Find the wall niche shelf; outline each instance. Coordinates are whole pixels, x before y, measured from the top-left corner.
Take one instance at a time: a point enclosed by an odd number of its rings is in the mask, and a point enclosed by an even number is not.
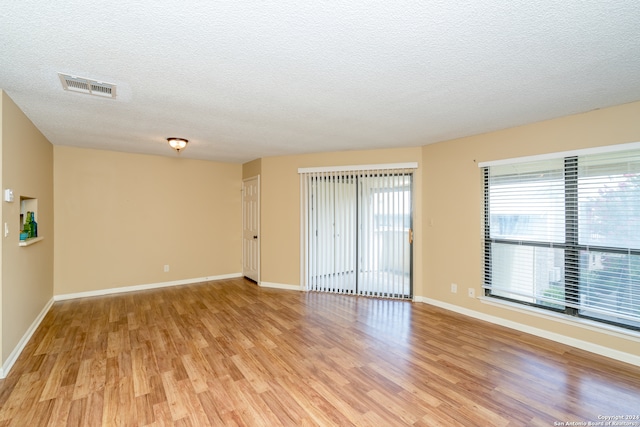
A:
[[[21,232],[22,232],[28,219],[27,213],[32,211],[33,215],[33,219],[37,222],[38,214],[38,199],[36,198],[25,196],[20,196],[20,216],[19,221]],[[31,237],[24,240],[19,240],[19,246],[23,247],[25,246],[29,246],[42,240],[43,238],[36,235],[35,237]]]
[[[29,246],[42,240],[43,240],[43,237],[34,237],[36,238],[31,238],[24,240],[19,241],[19,246],[22,247]]]

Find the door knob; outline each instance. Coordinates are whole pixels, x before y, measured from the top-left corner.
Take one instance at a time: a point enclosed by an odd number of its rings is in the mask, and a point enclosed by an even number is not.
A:
[[[255,235],[254,234],[253,239],[257,239],[258,237],[259,236]]]

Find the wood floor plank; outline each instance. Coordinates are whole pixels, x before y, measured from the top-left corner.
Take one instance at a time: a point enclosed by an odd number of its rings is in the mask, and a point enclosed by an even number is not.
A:
[[[184,401],[185,396],[182,396],[180,392],[179,380],[174,377],[173,372],[168,371],[161,374],[162,381],[171,415],[172,420],[176,421],[189,416],[187,406]]]
[[[200,400],[200,404],[207,417],[210,424],[214,426],[221,425],[225,425],[224,416],[233,410],[233,406],[230,402],[225,390],[221,387],[216,387],[197,394],[197,398]]]
[[[302,425],[311,421],[305,409],[294,400],[288,397],[287,395],[277,382],[271,382],[270,390],[260,394],[260,397],[278,419],[280,425]]]
[[[244,394],[243,387],[241,387],[241,383],[246,383],[247,379],[242,379],[233,381],[229,378],[223,378],[221,381],[230,399],[232,408],[234,408],[231,413],[236,416],[242,425],[254,426],[265,425],[266,422],[261,414],[252,407],[245,397]]]
[[[80,362],[74,386],[73,396],[72,399],[75,400],[87,397],[91,390],[92,374],[92,366],[95,360],[91,359],[85,359]]]
[[[324,397],[319,393],[313,389],[307,386],[304,382],[293,378],[283,377],[278,379],[279,383],[295,401],[306,409],[313,423],[317,425],[340,425],[342,426],[353,425],[353,423]]]
[[[6,393],[7,399],[4,400],[1,408],[0,409],[0,421],[10,420],[16,416],[20,411],[21,407],[29,404],[29,399],[33,399],[29,394],[37,393],[44,385],[44,381],[40,380],[40,377],[37,372],[25,374],[19,377],[15,384],[9,383],[8,385],[12,386],[12,393]]]
[[[56,398],[59,393],[60,395],[60,389],[63,385],[63,381],[66,367],[68,361],[65,353],[58,353],[55,363],[52,370],[47,377],[44,388],[40,396],[40,400],[47,400]]]
[[[145,395],[136,396],[135,399],[136,415],[137,413],[136,419],[137,425],[147,425],[152,424],[155,420],[153,406],[150,402],[149,394],[143,394]]]
[[[640,407],[640,368],[423,304],[409,302],[261,288],[244,279],[225,280],[54,303],[6,379],[0,381],[0,426],[240,426],[387,426],[403,425],[426,426],[546,426],[568,421],[594,423],[601,414],[638,414]]]
[[[51,414],[47,424],[43,424],[40,419],[36,425],[45,425],[48,427],[75,425],[72,423],[68,423],[69,414],[73,401],[74,386],[66,386],[55,399]]]
[[[354,425],[358,425],[363,417],[363,405],[354,405],[354,400],[349,399],[342,393],[340,388],[336,388],[331,385],[324,382],[309,378],[305,382],[316,392],[329,402]]]
[[[207,378],[209,378],[212,372],[206,361],[199,352],[195,352],[195,353],[182,356],[182,361],[192,386],[197,393],[203,392],[208,390]]]
[[[148,342],[147,342],[137,348],[133,349],[131,355],[132,373],[135,395],[137,397],[150,393],[151,389],[150,378],[159,374],[152,348]]]
[[[179,383],[179,390],[188,413],[188,417],[192,425],[206,427],[210,425],[208,417],[202,406],[201,402],[198,398],[197,394],[193,388],[192,383],[188,380],[184,380]]]
[[[171,411],[167,401],[153,405],[154,416],[155,420],[151,425],[156,427],[174,426],[172,419]]]

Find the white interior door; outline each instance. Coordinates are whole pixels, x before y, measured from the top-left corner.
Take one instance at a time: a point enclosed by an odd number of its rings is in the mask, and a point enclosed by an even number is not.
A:
[[[260,177],[258,176],[243,180],[243,275],[259,284],[260,281]]]

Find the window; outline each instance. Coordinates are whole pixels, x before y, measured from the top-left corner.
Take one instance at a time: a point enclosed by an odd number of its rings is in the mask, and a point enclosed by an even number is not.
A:
[[[495,163],[483,166],[485,200],[484,241],[484,281],[485,295],[562,312],[574,316],[584,317],[640,331],[640,150],[619,150],[615,151],[567,155],[559,158]]]

